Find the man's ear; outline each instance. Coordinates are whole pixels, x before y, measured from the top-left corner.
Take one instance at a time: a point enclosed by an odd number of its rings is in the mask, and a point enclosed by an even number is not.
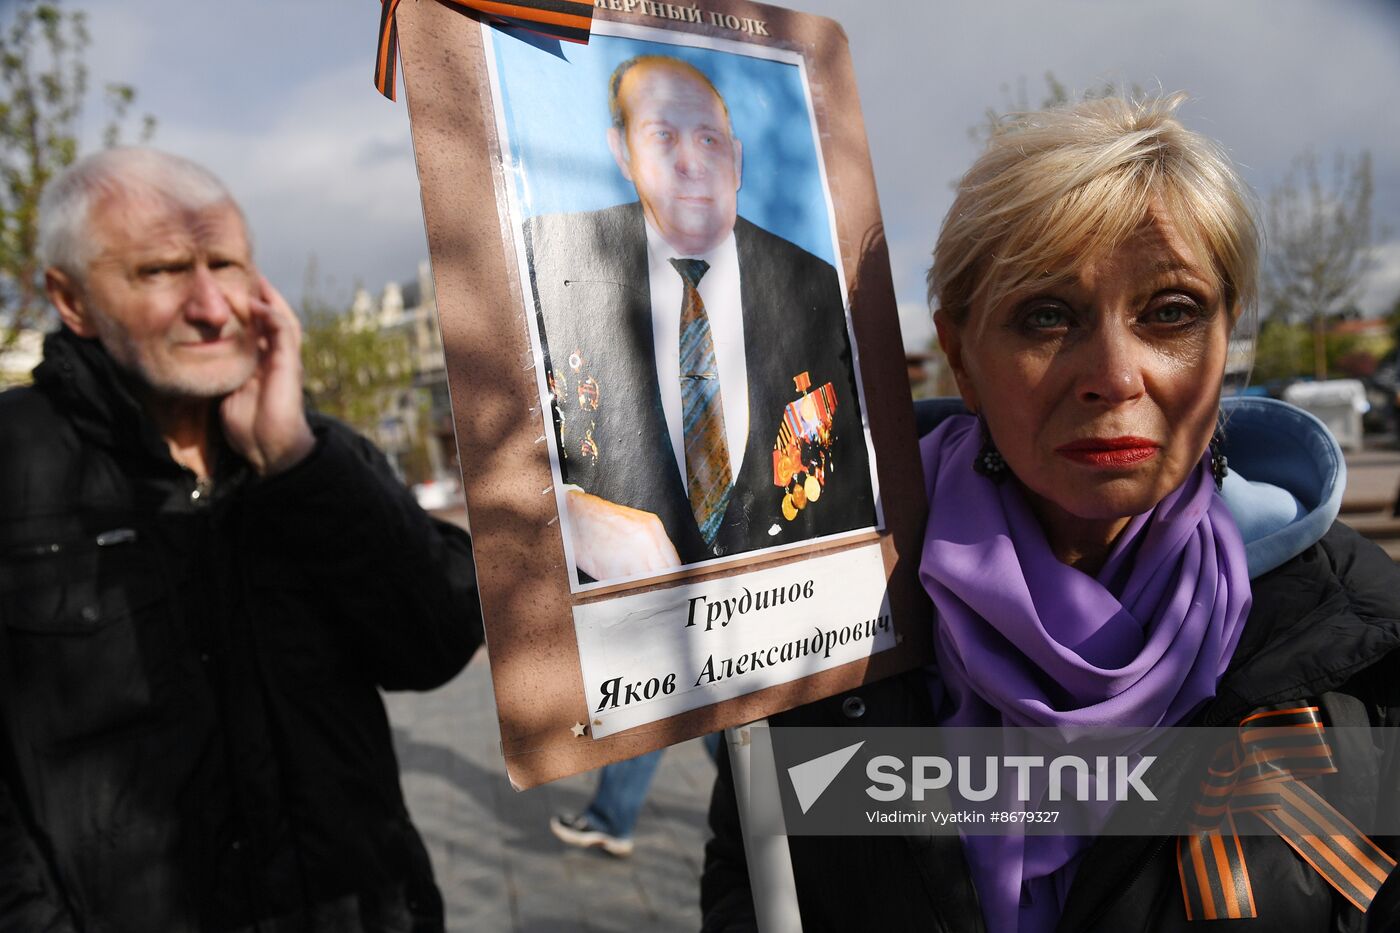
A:
[[[80,337],[89,338],[96,336],[96,331],[91,324],[88,317],[88,309],[80,287],[72,277],[60,269],[51,267],[45,270],[45,291],[49,300],[57,311],[64,326]]]
[[[630,166],[630,156],[622,130],[616,127],[610,127],[607,131],[607,142],[616,164],[626,181],[633,182]]]
[[[742,152],[742,142],[737,138],[733,138],[734,159],[734,163],[736,183],[736,191],[742,187],[742,180],[743,176],[742,169],[743,165]]]
[[[967,371],[963,355],[963,336],[962,329],[952,321],[941,308],[933,317],[939,343],[956,381],[960,395],[969,411],[976,413],[979,407],[975,386]]]

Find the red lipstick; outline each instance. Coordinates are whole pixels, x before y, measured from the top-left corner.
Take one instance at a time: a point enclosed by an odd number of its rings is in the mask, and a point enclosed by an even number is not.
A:
[[[1130,467],[1148,460],[1157,455],[1161,446],[1150,439],[1131,436],[1108,438],[1090,438],[1073,441],[1055,449],[1056,453],[1074,462],[1088,466],[1109,469]]]

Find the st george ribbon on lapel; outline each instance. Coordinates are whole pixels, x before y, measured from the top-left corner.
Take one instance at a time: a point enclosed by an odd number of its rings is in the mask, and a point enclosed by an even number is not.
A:
[[[1193,833],[1177,839],[1177,862],[1187,920],[1254,919],[1259,917],[1236,819],[1255,818],[1273,831],[1346,900],[1365,914],[1398,863],[1303,780],[1338,772],[1317,706],[1260,709],[1241,720],[1236,740],[1217,751],[1193,809]]]
[[[670,258],[669,263],[683,278],[684,291],[680,323],[679,358],[685,456],[689,499],[699,530],[707,545],[713,546],[732,490],[732,477],[714,343],[707,313],[698,290],[699,282],[710,266],[703,260]]]
[[[593,0],[516,0],[512,2],[496,2],[492,0],[438,0],[446,5],[473,12],[493,21],[525,29],[547,37],[584,44],[589,42],[593,12]],[[397,56],[397,37],[396,14],[400,0],[381,0],[382,7],[376,59],[375,86],[390,101],[396,100],[395,75]]]

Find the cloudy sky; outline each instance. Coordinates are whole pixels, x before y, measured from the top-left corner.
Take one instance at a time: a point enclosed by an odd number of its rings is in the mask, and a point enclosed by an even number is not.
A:
[[[1005,108],[1024,92],[1033,104],[1044,95],[1047,70],[1073,90],[1116,83],[1191,94],[1182,114],[1188,124],[1220,140],[1262,194],[1278,183],[1297,154],[1371,151],[1375,163],[1375,217],[1392,229],[1361,307],[1378,312],[1400,296],[1400,121],[1394,101],[1400,82],[1400,3],[1390,0],[1172,0],[1166,2],[1091,0],[790,0],[790,5],[840,20],[850,40],[890,244],[907,345],[920,345],[929,335],[921,278],[954,181],[976,154],[968,130],[989,107]],[[261,265],[294,301],[300,296],[309,258],[316,256],[323,293],[343,302],[357,281],[377,290],[387,280],[408,280],[426,252],[406,108],[380,98],[370,85],[379,3],[362,0],[63,0],[91,14],[93,83],[128,80],[139,90],[138,108],[158,117],[157,144],[204,162],[225,178],[248,210]],[[90,109],[88,130],[95,135],[100,111]]]

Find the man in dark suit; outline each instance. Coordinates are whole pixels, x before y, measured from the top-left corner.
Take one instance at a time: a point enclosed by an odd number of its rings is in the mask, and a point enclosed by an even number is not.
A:
[[[538,216],[526,222],[525,232],[554,408],[575,564],[582,575],[599,580],[614,579],[874,525],[872,487],[839,280],[832,265],[737,216],[743,147],[732,131],[727,106],[707,77],[688,63],[664,56],[639,56],[620,65],[611,78],[609,145],[619,169],[637,188],[639,201],[588,213]]]

